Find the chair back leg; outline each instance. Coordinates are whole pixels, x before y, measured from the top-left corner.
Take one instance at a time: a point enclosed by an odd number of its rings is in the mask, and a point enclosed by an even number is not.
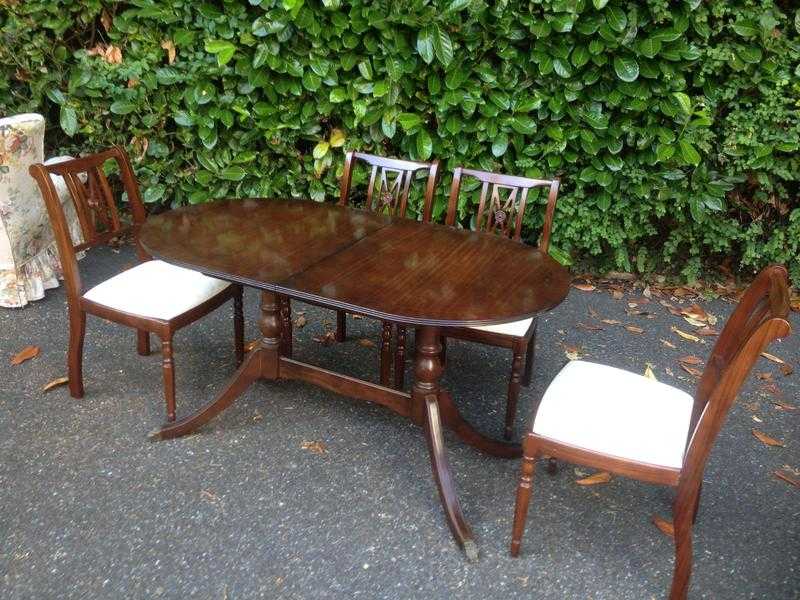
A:
[[[535,347],[536,330],[534,327],[534,330],[529,341],[528,341],[526,353],[524,374],[522,384],[525,388],[530,386],[532,379],[532,369],[534,361]]]
[[[137,353],[142,356],[150,356],[149,332],[142,330],[137,330]]]
[[[696,498],[680,506],[677,501],[673,511],[675,555],[675,561],[673,577],[669,596],[669,600],[685,600],[687,597],[692,567],[692,520],[695,512]]]
[[[519,554],[532,492],[532,486],[538,452],[533,439],[529,436],[523,441],[523,457],[521,467],[521,475],[517,490],[512,531],[512,539],[510,547],[510,554],[515,557]]]
[[[397,324],[396,329],[395,356],[394,371],[394,387],[401,391],[404,387],[406,345],[406,325]]]
[[[392,361],[391,347],[392,329],[392,323],[388,321],[382,321],[382,332],[380,350],[380,384],[387,387],[390,386]]]
[[[337,312],[337,323],[336,327],[335,340],[338,342],[344,342],[346,338],[346,312],[341,310]]]
[[[69,333],[68,356],[68,373],[70,394],[74,399],[82,398],[84,394],[84,390],[82,374],[82,368],[83,348],[85,333],[86,317],[86,313],[79,309],[71,309],[69,311]]]
[[[237,366],[241,365],[244,359],[244,331],[243,308],[243,288],[239,285],[233,299],[234,311],[234,346]]]
[[[164,391],[167,415],[167,422],[173,422],[176,418],[175,383],[174,367],[172,343],[172,336],[163,338],[161,343],[162,359],[162,366],[164,385]]]
[[[506,440],[510,440],[513,434],[514,424],[516,416],[517,402],[521,385],[521,381],[525,349],[521,340],[517,340],[514,344],[511,370],[511,374],[508,386],[504,436]]]

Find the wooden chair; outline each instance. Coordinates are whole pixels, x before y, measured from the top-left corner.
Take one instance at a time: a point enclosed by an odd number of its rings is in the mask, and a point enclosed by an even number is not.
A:
[[[570,362],[554,379],[541,400],[532,427],[523,444],[522,474],[517,493],[510,554],[518,556],[531,494],[535,460],[543,454],[647,482],[677,488],[673,508],[674,537],[676,558],[670,600],[686,599],[692,563],[692,527],[698,511],[704,468],[714,441],[740,388],[761,352],[772,340],[790,335],[790,325],[786,319],[789,308],[787,270],[780,266],[772,266],[763,270],[748,289],[730,318],[713,349],[693,397],[671,386],[616,368],[580,361]]]
[[[405,218],[409,207],[409,196],[412,182],[419,171],[428,171],[420,217],[423,222],[430,222],[432,215],[434,193],[438,175],[439,160],[428,163],[382,157],[349,150],[346,155],[343,172],[340,183],[340,206],[348,206],[354,167],[359,160],[371,167],[363,209]],[[391,343],[393,324],[383,320],[380,353],[380,384],[390,386],[392,363]],[[405,349],[406,327],[397,323],[394,360],[395,386],[402,388],[405,363]],[[291,350],[291,311],[288,299],[280,299],[284,336],[282,340],[285,352]],[[346,337],[346,312],[340,309],[337,313],[336,342],[343,342]]]
[[[149,355],[149,333],[160,336],[167,421],[175,421],[174,365],[172,343],[174,332],[207,314],[231,298],[234,305],[234,341],[237,363],[244,358],[243,341],[242,287],[157,260],[153,260],[137,247],[140,263],[85,291],[82,284],[75,253],[107,243],[130,229],[120,219],[111,185],[104,171],[106,161],[116,162],[122,187],[126,193],[132,216],[134,232],[146,220],[146,213],[128,156],[122,148],[116,146],[100,153],[50,165],[38,164],[30,166],[30,173],[36,180],[42,192],[56,239],[66,284],[70,329],[68,355],[69,390],[73,398],[83,398],[82,360],[86,315],[90,314],[137,329],[137,350],[140,355]],[[81,226],[84,242],[74,245],[68,230],[68,224],[50,174],[60,175],[65,179]]]
[[[548,252],[552,224],[560,183],[559,179],[545,180],[533,179],[468,169],[458,167],[454,171],[448,205],[446,223],[451,226],[456,224],[458,202],[463,176],[475,178],[481,183],[479,203],[475,219],[475,229],[505,236],[515,241],[521,242],[522,225],[530,190],[538,188],[549,188],[539,248],[544,254]],[[529,319],[503,324],[443,330],[443,337],[453,337],[511,349],[513,354],[510,378],[508,388],[504,436],[511,440],[516,413],[516,408],[521,383],[528,387],[531,379],[537,319]],[[498,268],[513,268],[513,265],[498,265]]]

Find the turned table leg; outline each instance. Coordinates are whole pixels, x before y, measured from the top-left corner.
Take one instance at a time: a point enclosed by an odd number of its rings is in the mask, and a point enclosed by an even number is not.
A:
[[[428,445],[433,473],[449,526],[455,539],[462,547],[470,560],[477,560],[477,549],[472,531],[464,518],[447,458],[442,428],[442,419],[439,407],[439,379],[443,370],[440,358],[441,348],[440,337],[438,327],[419,327],[417,334],[415,365],[415,379],[412,391],[413,413],[415,420],[422,421]]]

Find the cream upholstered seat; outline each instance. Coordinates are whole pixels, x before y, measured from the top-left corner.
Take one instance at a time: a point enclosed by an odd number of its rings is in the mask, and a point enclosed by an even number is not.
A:
[[[473,326],[469,329],[474,329],[491,332],[518,337],[523,337],[528,331],[533,321],[532,318],[522,320],[494,325]]]
[[[85,299],[119,311],[146,317],[164,320],[169,320],[190,310],[208,300],[230,285],[226,282],[191,270],[175,266],[159,260],[151,260],[139,264],[132,268],[122,272],[92,288],[83,295]]]
[[[614,367],[583,361],[571,361],[559,372],[545,392],[535,417],[533,428],[534,433],[561,443],[620,458],[677,469],[681,468],[693,406],[693,399],[689,394],[666,384]]]

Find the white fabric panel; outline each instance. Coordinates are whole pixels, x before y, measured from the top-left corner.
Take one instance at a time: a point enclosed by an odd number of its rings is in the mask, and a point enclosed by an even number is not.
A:
[[[87,291],[84,298],[111,308],[145,317],[169,320],[190,310],[216,295],[231,284],[215,278],[209,277],[195,271],[172,265],[159,260],[147,261],[120,273]]]
[[[534,433],[566,444],[622,458],[661,466],[681,468],[694,400],[689,394],[666,384],[617,368],[584,361],[571,361],[558,374],[545,392],[536,416],[533,428]]]
[[[495,325],[474,326],[469,328],[473,329],[493,332],[511,336],[522,337],[526,334],[532,323],[533,318]]]

